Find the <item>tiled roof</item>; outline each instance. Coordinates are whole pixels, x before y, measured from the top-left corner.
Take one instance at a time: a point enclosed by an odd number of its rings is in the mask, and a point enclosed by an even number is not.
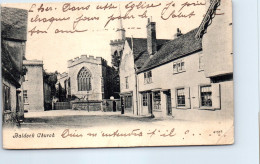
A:
[[[133,48],[132,45],[131,40],[132,38],[127,37],[126,39],[131,49],[133,49],[133,51],[135,58],[139,56],[140,53],[147,50],[147,39],[145,38],[133,38]],[[157,45],[159,46],[163,44],[168,41],[170,40],[162,39],[157,39]]]
[[[141,73],[142,72],[161,65],[169,62],[175,59],[177,59],[186,55],[192,54],[193,53],[202,49],[202,43],[200,39],[198,41],[195,37],[196,31],[197,33],[198,28],[195,29],[181,36],[164,44],[158,52],[156,53],[144,63],[143,67],[139,69],[137,73]]]
[[[137,68],[141,68],[142,65],[146,62],[149,57],[149,55],[147,51],[147,39],[145,38],[133,38],[133,48],[132,47],[131,38],[129,38],[127,37],[126,39],[131,49],[133,49],[133,51],[135,64]],[[162,46],[164,44],[170,40],[162,39],[157,39],[157,49],[159,50]]]
[[[1,18],[2,16],[1,23],[1,37],[6,38],[18,40],[27,40],[27,29],[28,11],[26,10],[14,8],[1,7]]]
[[[138,69],[142,67],[145,62],[146,62],[150,55],[149,55],[147,51],[144,51],[140,53],[135,59],[135,65]]]

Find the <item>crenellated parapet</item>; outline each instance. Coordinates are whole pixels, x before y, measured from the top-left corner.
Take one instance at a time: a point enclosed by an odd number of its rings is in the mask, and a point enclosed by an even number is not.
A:
[[[59,80],[65,78],[69,77],[68,76],[68,73],[67,72],[63,72],[63,73],[57,75],[57,79]]]
[[[110,45],[113,45],[124,44],[125,40],[126,39],[117,39],[115,40],[110,40]]]
[[[73,59],[69,60],[68,59],[67,65],[68,63],[68,68],[73,66],[84,62],[86,63],[90,63],[94,64],[103,65],[107,63],[107,61],[101,57],[96,57],[89,55],[90,56],[86,55],[82,55],[79,57],[77,57]]]

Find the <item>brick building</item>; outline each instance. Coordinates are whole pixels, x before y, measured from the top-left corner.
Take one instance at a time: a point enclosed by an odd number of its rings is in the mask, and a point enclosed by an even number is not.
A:
[[[23,66],[22,62],[25,57],[25,51],[27,36],[27,28],[28,12],[25,10],[13,8],[1,7],[1,51],[2,73],[2,106],[3,122],[16,122],[19,120],[23,119],[24,114],[23,103],[22,99],[23,99],[21,92],[22,90],[23,76],[26,72],[26,70]]]

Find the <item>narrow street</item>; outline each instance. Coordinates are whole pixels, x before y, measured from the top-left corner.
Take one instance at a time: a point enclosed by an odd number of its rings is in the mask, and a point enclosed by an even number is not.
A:
[[[121,112],[103,112],[95,111],[91,112],[80,110],[67,110],[57,110],[49,111],[35,112],[31,112],[25,113],[25,118],[23,123],[21,123],[21,128],[36,128],[69,127],[81,128],[105,126],[129,125],[150,125],[164,120],[161,118],[138,117],[130,114],[121,115]],[[172,118],[166,119],[168,120]]]

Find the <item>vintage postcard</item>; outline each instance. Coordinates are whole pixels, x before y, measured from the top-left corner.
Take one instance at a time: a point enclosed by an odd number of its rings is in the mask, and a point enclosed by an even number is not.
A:
[[[175,0],[173,1],[136,1],[114,2],[85,2],[1,4],[1,55],[3,147],[7,149],[77,148],[163,146],[198,145],[225,145],[234,143],[233,66],[232,31],[232,0]]]

